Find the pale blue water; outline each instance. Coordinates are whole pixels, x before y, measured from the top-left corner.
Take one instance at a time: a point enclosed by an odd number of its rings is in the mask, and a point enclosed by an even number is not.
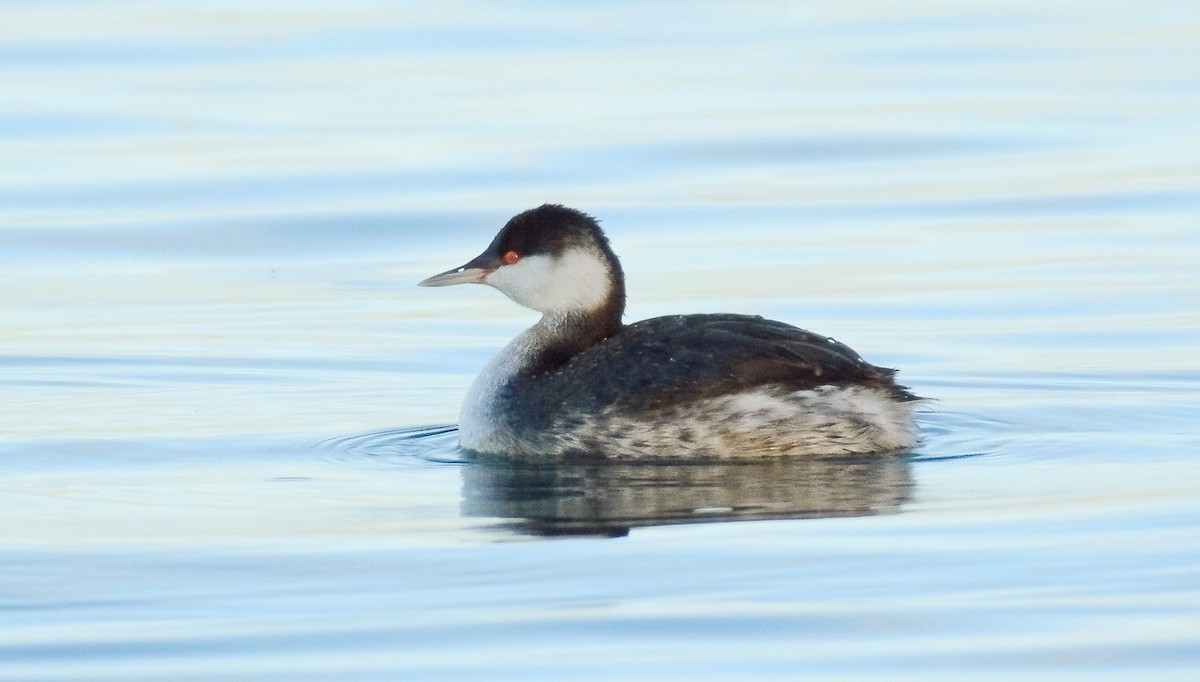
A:
[[[1200,674],[1200,148],[1200,7],[1193,3],[517,3],[393,4],[315,1],[299,3],[8,3],[0,7],[0,677],[4,680],[525,680],[600,679],[1193,680]],[[629,274],[630,320],[673,312],[752,311],[838,337],[934,400],[920,416],[925,444],[907,457],[734,466],[501,468],[465,463],[450,429],[472,376],[534,316],[484,287],[426,291],[414,283],[476,255],[510,215],[549,200],[600,216]]]

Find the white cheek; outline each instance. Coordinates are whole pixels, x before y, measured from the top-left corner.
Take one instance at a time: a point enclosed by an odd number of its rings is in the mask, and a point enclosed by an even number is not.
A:
[[[486,278],[486,282],[520,304],[543,313],[568,310],[589,310],[598,307],[607,299],[611,286],[611,274],[601,259],[587,251],[568,251],[558,260],[542,255],[527,256],[515,264],[501,267]]]

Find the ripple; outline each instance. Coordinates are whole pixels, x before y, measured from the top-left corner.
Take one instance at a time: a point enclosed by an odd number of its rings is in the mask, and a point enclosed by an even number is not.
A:
[[[368,458],[396,465],[407,465],[425,463],[461,464],[468,461],[464,452],[457,446],[457,425],[433,425],[429,426],[386,429],[372,432],[334,437],[317,443],[317,450],[331,454],[334,461],[347,461]]]
[[[924,412],[919,415],[918,420],[923,442],[910,460],[915,463],[940,461],[989,456],[999,454],[1015,429],[1015,424],[1002,420],[969,412],[937,410]]]

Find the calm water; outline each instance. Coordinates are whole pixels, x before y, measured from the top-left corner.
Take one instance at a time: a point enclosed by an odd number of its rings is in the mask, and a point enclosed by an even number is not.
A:
[[[0,8],[0,680],[616,679],[1191,680],[1200,676],[1200,99],[1200,7],[1190,0],[1137,3],[385,3],[313,2],[7,3]],[[549,200],[600,215],[629,274],[630,320],[672,312],[753,311],[836,336],[935,400],[920,415],[925,444],[911,456],[735,466],[582,467],[519,471],[464,462],[452,428],[465,387],[499,347],[536,317],[484,287],[425,291],[413,283],[476,255],[509,215]]]

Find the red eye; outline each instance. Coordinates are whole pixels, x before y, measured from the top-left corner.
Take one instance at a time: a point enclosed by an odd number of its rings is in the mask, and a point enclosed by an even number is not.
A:
[[[510,265],[514,264],[520,260],[521,256],[515,251],[508,251],[503,255],[502,260],[506,265]]]

